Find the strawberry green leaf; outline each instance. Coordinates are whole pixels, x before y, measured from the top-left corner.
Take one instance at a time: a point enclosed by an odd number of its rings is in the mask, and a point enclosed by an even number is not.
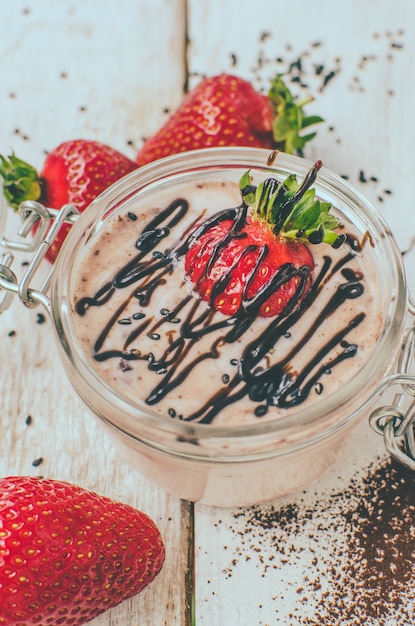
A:
[[[279,234],[283,237],[314,244],[325,243],[337,248],[344,240],[344,236],[336,232],[341,223],[337,217],[330,213],[332,205],[317,198],[315,189],[311,187],[322,164],[319,160],[310,170],[300,185],[295,175],[290,175],[282,182],[274,178],[269,178],[259,183],[257,187],[252,185],[249,171],[242,176],[240,186],[243,202],[253,209],[253,215],[260,219],[267,221],[273,228],[275,235]]]
[[[303,136],[300,134],[303,129],[325,121],[319,116],[315,115],[305,116],[303,107],[314,99],[309,98],[297,103],[283,80],[282,74],[278,74],[272,83],[268,93],[268,97],[273,111],[273,133],[274,139],[279,147],[284,151],[291,154],[296,153],[302,156],[304,147],[317,133],[313,133]]]
[[[309,116],[303,117],[302,122],[302,127],[305,128],[312,125],[323,122],[324,120],[320,116],[314,115],[313,116]]]
[[[29,164],[12,154],[8,159],[0,155],[0,175],[3,179],[3,194],[10,207],[17,210],[22,201],[27,200],[39,200],[42,194],[42,185],[41,180],[36,170]]]
[[[249,206],[254,203],[255,199],[255,187],[251,183],[250,174],[248,169],[241,178],[239,182],[239,187],[242,195],[246,200],[246,204]]]

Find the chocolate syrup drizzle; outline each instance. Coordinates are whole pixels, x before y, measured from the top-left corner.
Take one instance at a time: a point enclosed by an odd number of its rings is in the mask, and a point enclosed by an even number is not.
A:
[[[132,369],[126,363],[134,361],[146,361],[148,369],[155,373],[156,384],[145,402],[154,406],[185,381],[190,372],[205,360],[218,358],[221,345],[235,342],[245,334],[257,317],[260,307],[274,291],[294,277],[298,278],[296,292],[279,315],[270,319],[264,331],[244,347],[239,359],[235,361],[235,372],[211,398],[194,412],[180,419],[208,424],[226,407],[247,396],[255,406],[254,414],[261,418],[273,406],[287,408],[303,403],[313,388],[320,394],[323,388],[321,379],[339,363],[356,355],[359,346],[347,341],[347,334],[365,319],[365,313],[357,314],[324,343],[299,372],[289,371],[292,357],[307,344],[324,320],[333,315],[348,300],[360,297],[364,291],[361,274],[346,266],[353,258],[359,248],[357,241],[348,235],[347,251],[334,266],[331,257],[326,256],[320,270],[307,294],[303,296],[309,273],[309,267],[296,268],[291,264],[284,264],[254,297],[247,298],[249,283],[245,288],[240,310],[233,317],[224,317],[198,298],[187,293],[173,310],[162,309],[160,320],[155,323],[153,316],[140,313],[123,319],[124,312],[134,297],[144,311],[150,303],[153,293],[167,283],[179,260],[197,239],[222,220],[233,220],[233,226],[223,240],[217,244],[211,259],[211,265],[231,239],[245,236],[242,230],[245,223],[247,208],[245,204],[221,211],[204,221],[170,248],[161,251],[163,241],[188,213],[189,205],[185,199],[177,199],[150,221],[143,229],[135,244],[138,253],[92,296],[84,297],[76,303],[76,312],[81,316],[85,316],[90,308],[105,306],[117,290],[133,287],[96,338],[92,356],[97,362],[121,358],[121,370]],[[317,299],[327,283],[339,272],[344,279],[304,335],[296,340],[288,354],[270,366],[265,366],[267,354],[272,350],[277,354],[278,342],[285,337],[310,305]],[[150,336],[157,341],[162,325],[177,324],[178,338],[172,338],[164,353],[156,358],[153,353],[143,354],[129,347],[136,339],[147,333],[152,323]],[[116,323],[133,325],[131,331],[121,349],[105,350],[105,341]],[[218,334],[207,351],[197,355],[193,355],[200,339],[212,333]],[[225,288],[228,278],[218,282],[212,294],[212,300]],[[257,267],[268,252],[267,247],[263,246],[259,252]],[[329,359],[329,353],[340,346],[336,357]],[[168,411],[171,416],[177,416],[173,408]],[[181,311],[187,311],[184,318],[180,318]]]

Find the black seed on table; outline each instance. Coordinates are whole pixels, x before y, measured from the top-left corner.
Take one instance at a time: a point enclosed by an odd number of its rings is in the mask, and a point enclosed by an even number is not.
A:
[[[137,220],[137,216],[132,212],[128,212],[127,214],[128,218],[132,221],[136,221]]]
[[[148,337],[153,340],[158,340],[160,339],[160,335],[157,333],[150,333],[149,332]]]
[[[170,310],[166,308],[162,308],[160,311],[160,313],[162,316],[166,316],[170,314]]]
[[[32,466],[35,467],[36,467],[40,466],[43,462],[43,457],[39,457],[32,462]]]
[[[33,416],[29,415],[26,417],[25,424],[29,426],[32,422],[32,417]]]
[[[168,415],[172,418],[175,418],[176,416],[176,411],[174,409],[170,408],[168,411]]]
[[[43,324],[46,320],[45,314],[39,313],[37,315],[37,324]]]
[[[222,377],[222,381],[224,384],[228,384],[230,380],[230,379],[229,375],[225,374]]]
[[[16,335],[16,331],[15,330],[11,330],[8,334],[9,337],[14,337]]]
[[[238,359],[231,359],[230,362],[231,365],[238,365],[239,361]]]
[[[132,323],[130,318],[124,318],[119,320],[118,319],[118,324],[123,325],[128,325]]]
[[[322,91],[332,79],[336,76],[336,72],[332,71],[330,71],[324,78],[322,87],[321,88]]]
[[[360,170],[359,175],[359,181],[366,184],[367,180],[363,171],[364,170]]]

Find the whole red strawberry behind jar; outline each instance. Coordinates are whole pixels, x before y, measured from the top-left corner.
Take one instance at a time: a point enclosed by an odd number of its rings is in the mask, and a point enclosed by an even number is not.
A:
[[[28,299],[50,308],[62,361],[75,390],[144,475],[182,498],[220,506],[251,504],[301,489],[332,464],[353,426],[372,411],[374,427],[383,431],[390,422],[388,411],[379,407],[379,395],[397,385],[411,402],[410,354],[404,328],[410,324],[402,259],[391,233],[371,205],[346,183],[323,167],[279,152],[274,161],[264,149],[216,148],[175,155],[141,168],[103,192],[75,222],[52,269],[50,298],[29,290]],[[407,448],[398,445],[392,452],[411,460]],[[398,432],[399,443],[406,433]]]

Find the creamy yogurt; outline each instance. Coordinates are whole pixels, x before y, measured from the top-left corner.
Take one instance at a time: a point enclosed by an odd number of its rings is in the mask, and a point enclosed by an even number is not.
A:
[[[307,407],[334,393],[359,372],[378,339],[383,323],[376,282],[371,238],[361,233],[341,213],[342,231],[348,239],[338,250],[323,244],[310,246],[315,262],[310,293],[289,314],[271,318],[256,317],[252,320],[229,318],[214,310],[198,296],[184,270],[183,254],[189,234],[195,225],[218,211],[238,206],[242,200],[235,182],[203,183],[188,181],[182,188],[165,188],[158,193],[156,202],[150,195],[134,199],[111,217],[94,236],[94,241],[79,258],[77,270],[72,273],[72,308],[75,329],[88,358],[103,379],[119,394],[133,401],[139,399],[166,418],[206,424],[232,424],[274,419],[300,407]]]

